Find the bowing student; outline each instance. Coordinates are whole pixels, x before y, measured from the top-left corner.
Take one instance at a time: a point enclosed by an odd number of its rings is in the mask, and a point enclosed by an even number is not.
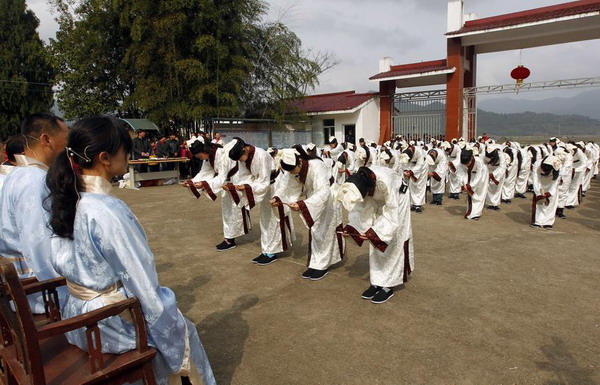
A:
[[[461,165],[465,168],[466,176],[465,184],[462,189],[467,192],[467,210],[465,214],[465,219],[475,220],[479,220],[481,216],[484,207],[487,194],[489,176],[487,167],[486,166],[479,156],[474,156],[472,150],[463,150],[461,153]]]
[[[531,220],[531,227],[547,229],[548,230],[552,229],[555,219],[555,215],[558,204],[558,193],[560,170],[562,163],[561,158],[553,155],[548,155],[536,163],[532,172],[534,196],[533,196]]]
[[[290,149],[284,149],[279,152],[280,167],[284,171],[281,181],[276,185],[274,195],[271,201],[272,206],[279,207],[285,204],[293,211],[298,212],[305,226],[309,229],[308,252],[307,260],[308,269],[302,274],[302,278],[313,280],[319,280],[326,276],[331,265],[341,261],[344,251],[344,241],[342,235],[342,212],[341,205],[335,201],[331,188],[330,173],[325,164],[320,158],[310,156],[303,150],[302,146],[297,145]]]
[[[360,247],[365,241],[369,241],[370,286],[362,293],[361,297],[377,304],[387,302],[394,294],[394,287],[407,283],[409,274],[414,270],[414,250],[412,240],[412,229],[410,213],[410,199],[408,191],[408,186],[399,175],[389,168],[378,166],[374,166],[370,168],[362,167],[343,184],[336,197],[348,211],[348,223],[344,230],[344,236],[351,237]]]

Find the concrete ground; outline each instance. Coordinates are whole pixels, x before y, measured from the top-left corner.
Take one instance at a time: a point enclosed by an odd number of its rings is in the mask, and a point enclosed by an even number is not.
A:
[[[154,253],[161,283],[175,291],[181,311],[197,325],[219,384],[259,385],[322,384],[546,384],[600,384],[600,183],[595,180],[583,205],[574,210],[566,210],[567,220],[557,220],[553,231],[529,228],[530,200],[517,199],[497,212],[485,210],[480,222],[464,221],[465,199],[458,201],[445,199],[442,207],[427,206],[423,214],[412,214],[416,262],[416,267],[408,283],[388,302],[378,306],[360,298],[361,292],[369,286],[368,246],[359,247],[348,241],[347,257],[321,281],[314,282],[301,279],[300,274],[305,270],[307,231],[296,216],[297,240],[292,250],[272,265],[262,267],[250,263],[260,252],[258,209],[253,210],[254,231],[238,241],[238,248],[218,254],[213,247],[222,240],[220,203],[194,199],[180,186],[151,187],[136,191],[115,189],[115,194],[129,204],[144,226]]]

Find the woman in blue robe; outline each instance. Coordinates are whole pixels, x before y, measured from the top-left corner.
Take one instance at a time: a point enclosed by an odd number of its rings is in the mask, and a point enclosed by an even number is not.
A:
[[[131,297],[138,297],[147,325],[149,344],[157,349],[158,353],[153,363],[157,383],[163,385],[181,383],[183,376],[193,384],[216,384],[206,353],[194,325],[181,314],[177,307],[174,293],[159,283],[153,255],[141,224],[125,203],[110,195],[111,179],[126,172],[132,143],[125,129],[110,117],[89,117],[77,122],[69,135],[67,147],[59,156],[48,172],[47,183],[50,193],[50,225],[54,233],[52,263],[57,272],[67,280],[69,295],[63,307],[63,318],[73,317]],[[117,354],[132,350],[136,347],[135,329],[125,313],[116,317],[111,317],[99,323],[103,353]],[[68,341],[86,351],[87,347],[85,330],[79,329],[67,334]]]

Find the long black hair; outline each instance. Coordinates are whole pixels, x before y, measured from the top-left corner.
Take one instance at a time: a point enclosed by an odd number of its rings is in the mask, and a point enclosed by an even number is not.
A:
[[[67,148],[60,153],[47,173],[46,184],[50,192],[46,200],[46,208],[50,213],[49,226],[58,237],[73,239],[74,222],[79,194],[83,189],[83,183],[76,170],[94,167],[94,157],[102,152],[107,152],[113,155],[117,153],[122,146],[128,154],[132,148],[132,140],[127,131],[118,121],[113,118],[105,116],[94,116],[81,119],[75,124],[69,133],[67,143]]]

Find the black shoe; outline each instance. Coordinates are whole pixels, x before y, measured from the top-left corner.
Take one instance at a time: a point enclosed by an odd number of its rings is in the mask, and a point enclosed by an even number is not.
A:
[[[383,303],[390,299],[394,295],[392,287],[388,289],[390,290],[386,292],[384,289],[379,290],[375,296],[371,299],[371,302],[377,304]]]
[[[324,269],[326,270],[314,270],[310,278],[310,280],[315,281],[319,280],[325,277],[328,273],[328,269]]]
[[[442,201],[438,201],[437,203],[436,201],[436,205],[441,206],[442,205]]]
[[[582,193],[582,197],[586,197],[586,193],[584,190]]]
[[[495,207],[490,205],[489,205],[488,204],[487,209],[492,209]]]
[[[415,206],[414,212],[415,211],[417,213],[422,213],[422,210],[420,206]]]
[[[430,203],[431,205],[435,205],[439,203],[436,201],[431,201]]]
[[[411,211],[415,211],[415,206],[411,206],[411,210],[410,208]]]
[[[546,225],[542,226],[544,228],[542,229],[549,230],[550,230],[554,227],[551,225]]]
[[[235,248],[236,247],[235,240],[233,239],[228,242],[229,241],[225,240],[223,242],[216,246],[217,251],[224,251]]]
[[[466,218],[471,220],[478,221],[480,218],[480,216],[476,216],[478,217],[468,218]]]
[[[537,224],[530,224],[530,227],[535,228],[540,228],[543,227]]]
[[[515,193],[515,198],[519,198],[526,199],[526,196],[523,194],[517,193],[516,195]]]
[[[253,260],[254,263],[256,263],[261,266],[268,265],[276,261],[277,260],[277,256],[276,255],[272,257],[266,256],[268,255],[261,254],[261,255]]]
[[[310,268],[309,268],[302,274],[302,278],[305,279],[309,279],[315,271],[314,269]]]
[[[493,210],[496,211],[500,210],[499,206],[492,206],[489,208]]]
[[[361,298],[366,299],[371,299],[376,295],[379,290],[381,290],[381,287],[371,285],[369,288],[362,293]]]
[[[575,208],[575,206],[565,206],[565,208],[570,210]]]
[[[509,204],[513,202],[512,201],[511,199],[507,199],[506,198],[505,203]]]
[[[564,209],[562,208],[557,208],[556,212],[556,216],[560,218],[560,219],[564,219],[567,217],[564,214]]]

